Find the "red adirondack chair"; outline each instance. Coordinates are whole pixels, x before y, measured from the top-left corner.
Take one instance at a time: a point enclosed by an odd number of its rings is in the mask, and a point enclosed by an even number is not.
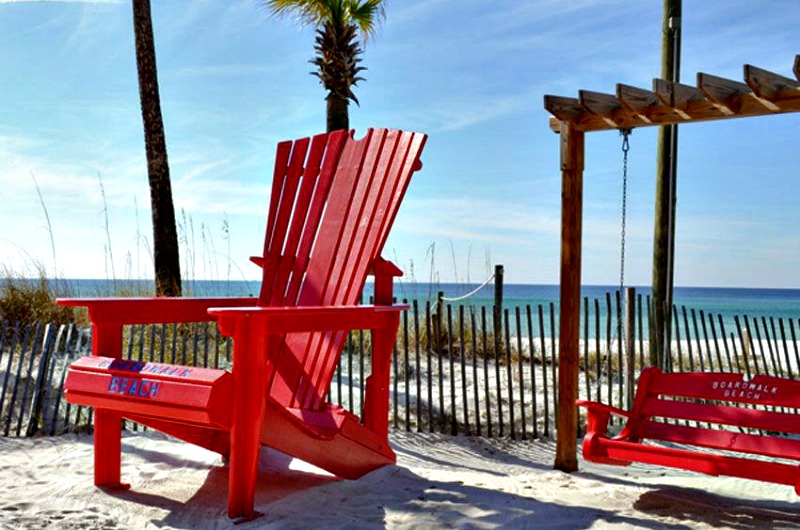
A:
[[[396,461],[388,442],[388,389],[390,360],[403,306],[392,305],[392,278],[403,273],[379,256],[412,174],[422,167],[419,158],[427,136],[423,134],[372,128],[360,141],[341,131],[278,145],[263,255],[251,259],[264,269],[259,299],[61,299],[60,305],[86,306],[93,328],[92,356],[74,362],[65,382],[67,401],[95,407],[95,483],[101,487],[126,488],[120,478],[121,418],[127,418],[229,457],[229,517],[254,517],[254,496],[260,444],[268,445],[347,479]],[[121,360],[122,326],[132,324],[212,321],[217,320],[221,333],[234,339],[232,372]],[[325,401],[348,331],[356,329],[372,330],[372,368],[366,386],[362,418]],[[375,275],[375,306],[356,305],[369,273]]]

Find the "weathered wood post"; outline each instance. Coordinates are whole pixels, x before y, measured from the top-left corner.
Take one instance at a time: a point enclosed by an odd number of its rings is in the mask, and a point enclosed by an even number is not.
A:
[[[435,311],[433,315],[432,324],[433,329],[434,343],[437,354],[442,355],[442,341],[443,337],[442,335],[443,325],[442,325],[444,309],[444,291],[438,291],[437,294]]]
[[[494,285],[493,325],[494,336],[494,350],[496,358],[500,358],[502,352],[503,342],[503,294],[504,266],[500,264],[495,266]]]
[[[635,308],[636,296],[636,288],[627,288],[625,291],[625,337],[626,353],[627,377],[626,382],[627,388],[626,392],[627,398],[627,407],[630,411],[633,402],[634,394],[634,382],[636,369],[635,362],[635,336],[636,314]]]
[[[571,123],[562,120],[560,125],[562,188],[560,300],[558,379],[559,385],[557,427],[557,444],[554,468],[567,472],[578,470],[577,452],[578,420],[576,401],[578,393],[581,268],[582,232],[582,210],[584,151],[584,132],[580,131]]]
[[[653,318],[654,333],[650,335],[650,363],[656,366],[665,366],[668,357],[674,277],[674,244],[676,205],[676,191],[678,128],[677,124],[668,124],[659,128],[657,156],[654,232],[652,272]],[[680,55],[681,15],[682,11],[681,0],[664,0],[662,36],[661,78],[676,83],[680,80]]]

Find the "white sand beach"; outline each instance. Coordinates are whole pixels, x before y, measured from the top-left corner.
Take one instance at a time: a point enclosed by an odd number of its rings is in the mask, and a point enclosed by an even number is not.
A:
[[[414,528],[488,528],[586,529],[611,528],[684,529],[725,528],[800,528],[800,501],[792,488],[732,478],[711,477],[635,464],[624,469],[581,462],[581,471],[570,475],[552,470],[554,442],[497,440],[399,432],[392,432],[392,442],[398,455],[397,465],[379,469],[356,481],[339,480],[274,451],[263,449],[255,503],[263,517],[238,526],[226,517],[227,471],[218,455],[152,432],[127,434],[123,440],[123,477],[133,485],[130,491],[112,494],[92,486],[93,455],[90,435],[43,438],[0,438],[0,527],[4,530],[228,529],[337,528],[345,529]]]

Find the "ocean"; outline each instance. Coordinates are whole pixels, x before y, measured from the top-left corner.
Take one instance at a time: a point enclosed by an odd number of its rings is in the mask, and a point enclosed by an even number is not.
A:
[[[736,330],[734,317],[756,319],[793,321],[800,332],[800,289],[726,288],[698,287],[675,287],[674,302],[679,312],[679,320],[683,321],[683,307],[691,323],[693,309],[698,316],[701,310],[707,318],[712,314],[716,322],[721,315],[727,333]],[[554,310],[556,323],[558,318],[559,285],[504,284],[503,307],[509,309],[512,317],[512,333],[516,333],[513,316],[516,307],[520,307],[524,320],[527,306],[531,306],[534,317],[534,334],[538,335],[543,331],[546,336],[550,336],[550,305]],[[400,282],[395,283],[395,294],[399,301],[417,302],[423,311],[426,303],[435,304],[437,292],[442,291],[446,301],[456,309],[458,305],[473,306],[490,308],[494,300],[494,289],[491,283],[463,300],[454,300],[474,291],[479,285],[445,283],[437,284]],[[57,280],[57,292],[70,297],[121,296],[146,296],[152,293],[153,285],[151,280]],[[259,281],[206,281],[196,280],[183,283],[186,296],[205,297],[236,296],[254,296],[258,294]],[[615,311],[615,293],[620,286],[583,286],[581,296],[589,301],[590,337],[594,334],[594,299],[599,300],[600,322],[605,328],[608,307],[606,294],[610,292],[612,315]],[[646,314],[650,287],[635,287],[637,295],[641,296],[642,312]],[[544,306],[544,329],[539,331],[537,314],[539,305]],[[367,283],[364,295],[367,300],[372,292],[372,285]],[[527,334],[523,323],[522,335]]]

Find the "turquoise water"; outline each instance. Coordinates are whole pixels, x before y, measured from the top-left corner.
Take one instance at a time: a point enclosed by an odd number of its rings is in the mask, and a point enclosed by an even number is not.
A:
[[[792,323],[800,334],[800,289],[711,288],[697,287],[676,287],[673,300],[679,311],[679,319],[683,327],[682,308],[686,309],[689,322],[693,328],[692,309],[698,317],[701,310],[707,319],[712,314],[716,324],[721,315],[728,335],[736,330],[734,317],[738,316],[742,327],[744,315],[750,319],[783,320]],[[531,306],[534,324],[533,334],[550,336],[550,306],[552,305],[557,326],[559,285],[539,285],[505,284],[503,304],[510,311],[512,334],[516,334],[515,308],[520,306],[522,317],[522,336],[527,334],[525,320],[526,306]],[[78,297],[107,296],[121,293],[128,296],[147,295],[153,291],[152,280],[59,280],[59,291]],[[435,303],[437,291],[442,291],[446,298],[457,298],[474,290],[479,285],[455,284],[429,284],[396,282],[395,293],[399,300],[416,300],[422,310],[426,302]],[[188,296],[254,296],[258,294],[259,281],[191,281],[185,283],[184,288]],[[616,314],[615,294],[619,286],[583,286],[582,297],[589,301],[590,337],[594,337],[595,317],[595,298],[599,301],[601,333],[605,332],[608,313],[607,293],[610,293],[612,315]],[[450,303],[456,312],[458,305],[486,307],[488,316],[494,299],[494,288],[490,284],[467,299]],[[636,287],[636,293],[640,296],[643,316],[647,311],[647,298],[651,292],[649,287]],[[543,306],[544,330],[538,327],[538,305]],[[365,288],[365,298],[371,295],[371,284]]]

